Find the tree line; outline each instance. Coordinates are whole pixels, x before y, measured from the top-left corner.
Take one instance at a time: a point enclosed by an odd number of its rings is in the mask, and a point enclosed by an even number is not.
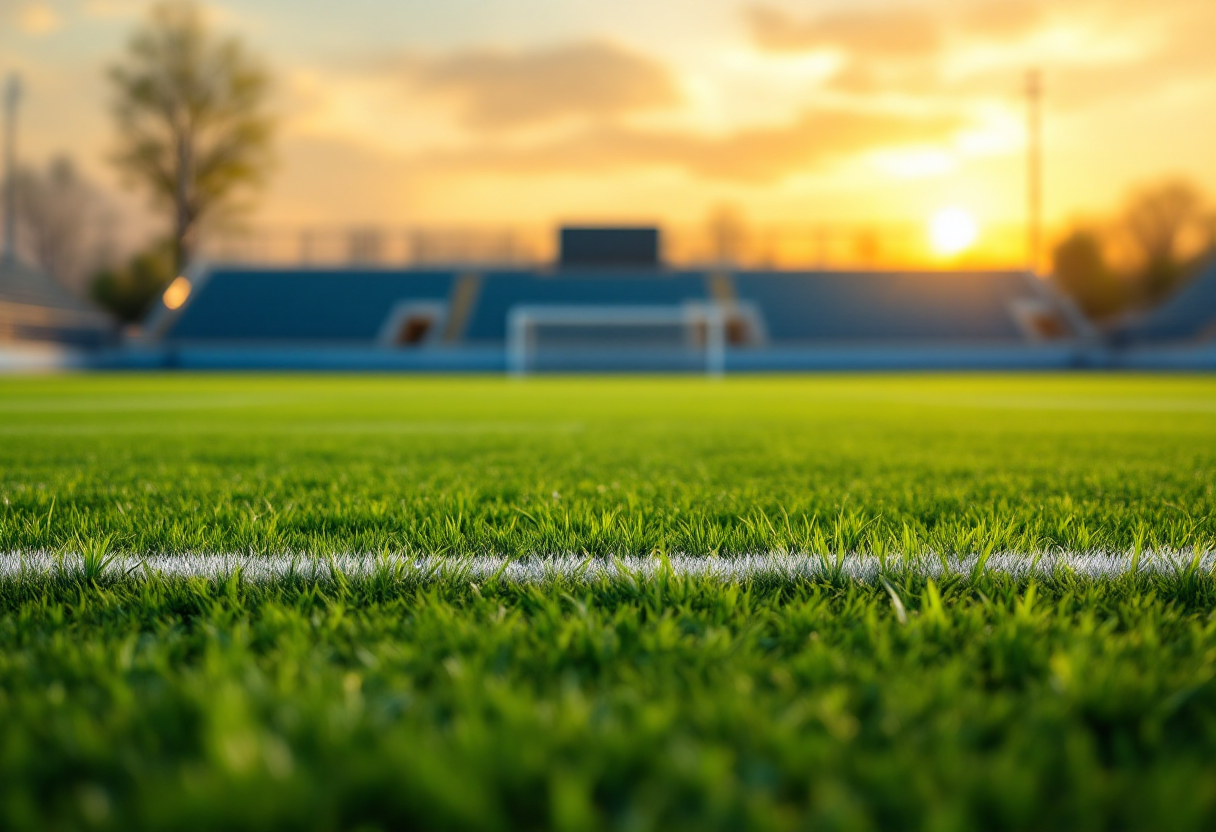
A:
[[[1182,178],[1174,178],[1132,190],[1118,213],[1111,217],[1076,224],[1053,249],[1053,280],[1094,320],[1102,322],[1132,311],[1153,307],[1167,298],[1202,268],[1216,260],[1216,213],[1196,186]]]

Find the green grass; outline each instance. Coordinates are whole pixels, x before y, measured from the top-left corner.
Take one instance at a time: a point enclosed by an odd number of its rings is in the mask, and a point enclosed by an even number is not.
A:
[[[366,578],[176,580],[115,564],[171,553],[703,555],[790,551],[925,555],[998,551],[1216,549],[1216,378],[1075,376],[528,380],[175,375],[0,379],[0,551],[70,553],[78,566],[36,575],[0,574],[0,828],[9,829],[1093,829],[1211,829],[1216,819],[1216,575],[1198,569],[1091,580],[1062,569],[1033,581],[987,572],[929,580],[913,568],[893,569],[872,585],[829,574],[813,580],[726,583],[661,571],[651,579],[528,583],[420,576],[388,567]]]
[[[1206,829],[1216,817],[1216,620],[1216,580],[1206,574],[1186,585],[1174,579],[1128,578],[1098,583],[1062,579],[1029,587],[993,577],[933,587],[911,578],[891,584],[905,610],[903,624],[885,587],[828,583],[738,587],[666,577],[644,584],[519,586],[356,582],[343,587],[302,584],[26,582],[0,585],[0,783],[0,825],[7,829],[142,828],[174,829],[796,829]]]
[[[1103,376],[958,377],[941,376],[742,379],[555,380],[237,377],[183,375],[0,380],[0,551],[71,547],[107,535],[122,552],[402,552],[466,554],[731,554],[778,550],[974,552],[989,543],[997,550],[1126,550],[1141,536],[1150,548],[1216,545],[1216,379]]]

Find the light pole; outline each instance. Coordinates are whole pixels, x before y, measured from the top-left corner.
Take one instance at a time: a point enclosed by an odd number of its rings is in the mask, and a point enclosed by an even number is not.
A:
[[[5,217],[2,258],[10,262],[16,259],[16,211],[17,205],[16,170],[16,135],[17,109],[21,91],[19,78],[15,73],[10,75],[6,84],[4,101],[5,111],[5,176],[4,211]]]
[[[1041,107],[1043,88],[1041,72],[1037,69],[1032,69],[1027,72],[1026,83],[1027,109],[1027,267],[1032,274],[1038,275],[1042,262],[1042,131]]]

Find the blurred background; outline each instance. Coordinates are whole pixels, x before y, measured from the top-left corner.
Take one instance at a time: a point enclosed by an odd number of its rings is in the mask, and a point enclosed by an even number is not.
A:
[[[1100,330],[1161,306],[1204,271],[1216,240],[1216,63],[1210,57],[1216,7],[1210,0],[892,0],[799,2],[728,0],[555,0],[303,3],[280,0],[150,4],[133,0],[0,0],[0,71],[6,72],[6,235],[9,295],[44,275],[43,304],[137,326],[164,304],[165,291],[196,261],[268,267],[329,266],[544,268],[560,258],[557,226],[658,227],[664,268],[790,271],[1025,271],[1039,276]]]

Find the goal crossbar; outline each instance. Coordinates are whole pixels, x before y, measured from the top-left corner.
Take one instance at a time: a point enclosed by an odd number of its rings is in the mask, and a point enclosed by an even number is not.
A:
[[[507,371],[516,376],[526,375],[535,351],[532,334],[536,327],[548,325],[565,327],[628,326],[657,326],[670,325],[690,331],[700,327],[704,333],[705,373],[715,376],[723,375],[725,366],[727,308],[722,304],[697,302],[672,305],[524,305],[514,307],[508,312],[507,331]]]

